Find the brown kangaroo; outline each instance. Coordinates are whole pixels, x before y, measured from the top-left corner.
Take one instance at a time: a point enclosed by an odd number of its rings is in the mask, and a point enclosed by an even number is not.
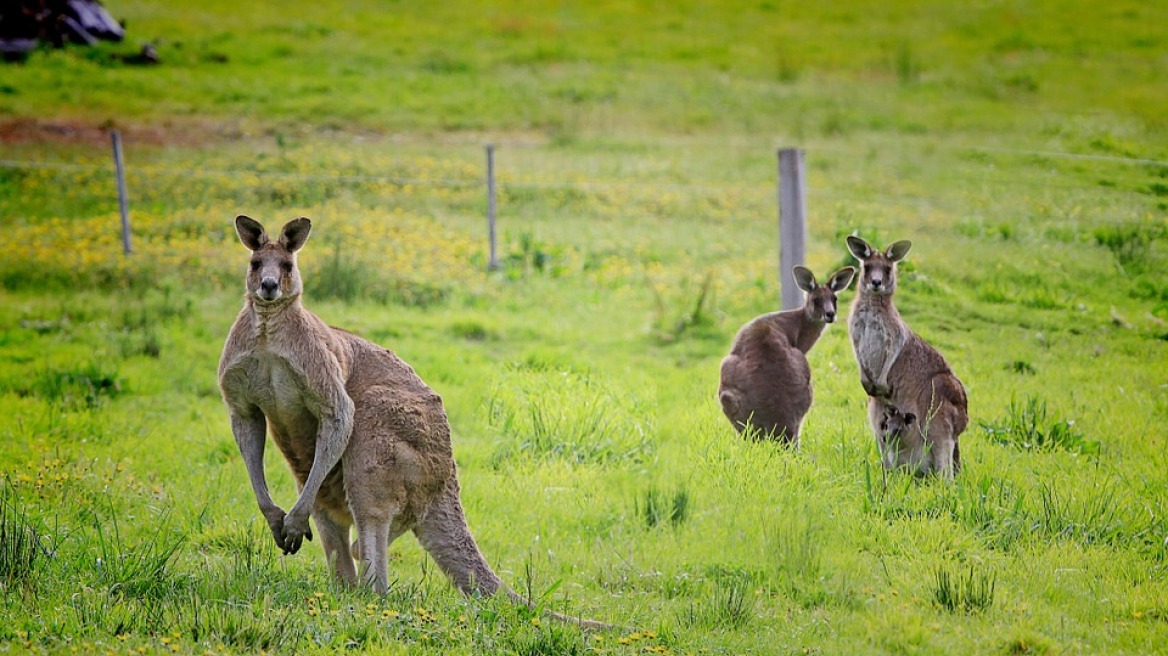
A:
[[[916,419],[916,415],[910,412],[902,413],[894,406],[884,404],[882,417],[877,432],[877,441],[879,450],[882,455],[882,462],[887,469],[897,466],[894,460],[883,459],[887,457],[895,458],[901,444],[914,438],[909,431]]]
[[[951,478],[960,468],[958,437],[968,424],[967,399],[965,389],[940,353],[911,330],[901,318],[893,302],[897,284],[896,264],[906,256],[911,246],[909,241],[896,241],[883,252],[877,251],[861,238],[849,235],[847,242],[849,250],[861,262],[860,279],[849,319],[849,330],[864,390],[869,396],[869,419],[881,451],[882,462],[888,467],[907,466],[918,474],[938,473]],[[885,452],[880,427],[888,406],[917,418],[915,429],[907,429],[890,454]]]
[[[801,424],[812,402],[811,373],[806,354],[816,342],[827,324],[834,322],[837,311],[837,293],[847,288],[856,272],[852,267],[845,267],[834,273],[824,285],[818,285],[811,271],[796,265],[793,270],[796,283],[807,295],[803,308],[764,314],[745,324],[738,332],[729,355],[722,362],[718,396],[724,413],[738,432],[750,427],[764,436],[798,448]]]
[[[388,590],[387,547],[396,538],[409,529],[461,592],[489,596],[503,589],[518,603],[532,605],[506,587],[487,563],[469,531],[461,504],[447,418],[440,398],[395,354],[346,331],[330,327],[301,305],[302,286],[295,255],[308,238],[312,226],[306,217],[287,222],[276,241],[271,241],[259,221],[239,215],[235,225],[241,242],[251,251],[244,306],[229,333],[219,366],[220,387],[255,495],[276,542],[287,555],[298,551],[304,538],[313,539],[307,519],[313,517],[332,573],[339,582],[351,585],[358,582],[353,557],[360,559],[362,582],[381,594]],[[288,513],[275,504],[269,494],[263,467],[266,428],[291,468],[300,487],[299,497]],[[552,614],[558,618],[578,623],[587,628],[603,628],[609,625]],[[350,549],[348,537],[354,523],[358,538]]]

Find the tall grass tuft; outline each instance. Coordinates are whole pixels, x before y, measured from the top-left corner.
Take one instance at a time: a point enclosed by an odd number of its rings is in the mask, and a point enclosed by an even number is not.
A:
[[[911,46],[908,42],[901,42],[896,49],[894,66],[897,76],[898,82],[903,86],[910,86],[915,84],[920,80],[921,74],[921,65]]]
[[[174,592],[181,582],[181,576],[171,565],[180,548],[186,541],[186,534],[172,535],[165,520],[159,526],[156,532],[140,544],[131,546],[123,543],[116,515],[112,515],[108,529],[103,528],[100,517],[96,519],[98,555],[96,560],[98,584],[107,586],[110,593],[133,599],[162,598]]]
[[[117,397],[121,393],[122,385],[117,365],[106,360],[93,359],[87,363],[72,368],[46,369],[40,371],[32,382],[32,392],[49,402],[59,405],[62,409],[95,409],[100,407],[106,399]]]
[[[703,630],[738,629],[745,627],[755,615],[756,598],[749,586],[738,581],[717,587],[703,599],[686,607],[679,612],[678,619],[680,625]]]
[[[559,277],[568,272],[567,262],[569,258],[568,249],[560,245],[549,244],[539,240],[529,231],[524,231],[520,236],[517,250],[513,249],[506,255],[502,263],[507,279],[516,280],[526,278],[536,274],[552,277]]]
[[[1131,222],[1133,223],[1102,225],[1094,230],[1093,236],[1096,243],[1108,249],[1113,255],[1123,271],[1128,274],[1138,274],[1149,270],[1156,263],[1152,247],[1157,241],[1168,239],[1168,224],[1145,222]]]
[[[650,529],[667,522],[673,526],[677,526],[685,522],[689,515],[690,496],[684,486],[674,492],[671,497],[654,487],[646,489],[635,502],[635,513],[642,518],[646,526]]]
[[[374,285],[371,268],[366,262],[350,253],[343,253],[341,240],[335,240],[330,255],[322,259],[318,268],[309,275],[304,275],[306,292],[313,298],[326,299],[334,299],[350,303],[367,296]]]
[[[713,273],[708,271],[690,299],[689,279],[683,279],[678,287],[669,294],[664,293],[649,279],[648,287],[654,297],[655,309],[653,324],[653,333],[660,343],[669,343],[677,341],[688,333],[713,336],[711,329],[715,324],[712,309],[714,302]]]
[[[1073,420],[1048,418],[1047,403],[1040,398],[1029,396],[1023,401],[1012,400],[1006,417],[995,421],[981,421],[980,425],[991,441],[1025,450],[1045,451],[1062,450],[1084,454],[1097,454],[1100,449],[1100,442],[1087,439],[1076,427]]]
[[[1039,491],[1040,507],[1031,515],[1031,532],[1054,539],[1069,539],[1084,545],[1100,545],[1137,550],[1153,557],[1164,558],[1164,536],[1168,534],[1168,520],[1160,514],[1149,514],[1142,505],[1114,485],[1090,490],[1089,494],[1074,488],[1058,489],[1044,482]]]
[[[514,458],[557,459],[577,463],[641,462],[653,452],[651,415],[636,394],[617,383],[599,379],[589,374],[557,370],[542,366],[512,368],[498,378],[487,398],[489,424],[506,439],[494,456],[496,465]]]
[[[333,299],[348,303],[369,300],[384,304],[391,303],[409,307],[427,307],[447,299],[451,291],[441,283],[413,280],[381,272],[374,262],[342,248],[342,240],[335,240],[331,254],[323,258],[317,267],[304,273],[305,292],[313,299]]]
[[[7,485],[0,494],[0,580],[6,587],[29,582],[39,563],[45,554],[37,531],[30,525],[24,512],[16,506]]]
[[[967,577],[959,574],[955,577],[943,568],[937,568],[935,575],[934,600],[942,608],[950,612],[976,613],[988,610],[993,604],[997,578],[991,573],[976,572],[971,565]]]
[[[225,586],[235,583],[253,585],[270,577],[277,568],[277,550],[274,541],[266,530],[262,530],[256,522],[243,525],[235,525],[214,531],[198,539],[195,547],[204,552],[221,552],[228,557],[228,567],[226,573],[217,580]]]

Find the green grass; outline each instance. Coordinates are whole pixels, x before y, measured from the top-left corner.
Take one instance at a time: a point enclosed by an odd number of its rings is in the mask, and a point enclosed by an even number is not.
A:
[[[0,272],[0,649],[14,652],[571,654],[724,653],[1157,653],[1168,640],[1168,478],[1163,426],[1168,420],[1168,205],[1168,97],[1162,92],[1165,9],[1155,3],[971,6],[908,2],[794,7],[778,3],[631,5],[289,3],[279,11],[210,1],[196,10],[135,1],[106,4],[129,27],[128,43],[41,53],[2,69],[0,211],[8,244]],[[340,590],[329,581],[319,545],[280,557],[258,512],[216,388],[216,360],[241,301],[245,254],[230,225],[243,212],[274,228],[297,215],[314,219],[314,235],[300,256],[310,309],[401,354],[446,401],[471,531],[503,580],[543,608],[615,622],[630,629],[592,636],[500,599],[466,599],[455,593],[409,535],[392,546],[390,594]],[[971,423],[961,440],[963,471],[952,484],[881,471],[844,323],[832,325],[809,355],[816,394],[798,453],[738,437],[715,402],[718,365],[740,325],[778,305],[774,148],[788,144],[807,148],[809,207],[808,266],[820,276],[847,262],[843,236],[856,232],[879,244],[912,239],[896,302],[907,322],[945,354],[969,391]],[[135,253],[122,257],[107,136],[108,126],[124,132]],[[501,270],[487,272],[483,144],[496,143]],[[288,508],[296,488],[280,458],[269,455],[267,471],[275,499]],[[162,66],[126,67],[116,57],[157,39]]]
[[[984,611],[992,607],[995,591],[995,581],[992,575],[979,574],[971,567],[968,575],[958,575],[954,578],[945,569],[938,569],[936,573],[936,586],[934,590],[935,600],[939,606],[950,612],[962,611],[967,613]]]
[[[1087,439],[1076,429],[1074,420],[1053,420],[1048,423],[1046,402],[1036,397],[1029,397],[1023,402],[1011,401],[1006,418],[995,422],[983,422],[981,426],[991,440],[1004,444],[1009,444],[1022,449],[1062,449],[1079,453],[1093,453],[1098,451],[1101,442]],[[1013,366],[1015,371],[1024,372],[1024,369],[1018,369],[1015,362]]]

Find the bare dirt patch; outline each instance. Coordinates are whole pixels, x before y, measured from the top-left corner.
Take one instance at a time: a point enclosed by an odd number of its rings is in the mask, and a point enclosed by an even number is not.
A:
[[[187,125],[128,125],[114,124],[108,121],[97,122],[69,119],[54,119],[17,118],[13,119],[0,119],[0,143],[9,144],[63,143],[80,144],[105,144],[109,142],[109,131],[119,129],[124,138],[135,143],[157,145],[200,146],[239,138],[243,135],[239,129],[223,124]]]

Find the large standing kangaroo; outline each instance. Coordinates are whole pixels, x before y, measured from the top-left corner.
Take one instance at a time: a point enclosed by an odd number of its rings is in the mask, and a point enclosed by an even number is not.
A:
[[[308,516],[314,519],[333,576],[346,585],[358,582],[353,557],[360,558],[362,582],[383,594],[388,589],[387,546],[408,529],[413,531],[422,545],[462,593],[489,596],[502,589],[519,603],[531,604],[506,588],[480,552],[468,528],[461,504],[448,422],[440,398],[395,354],[345,331],[330,327],[301,305],[302,286],[295,255],[308,239],[311,223],[304,217],[285,224],[277,241],[271,241],[260,222],[239,215],[235,223],[240,240],[251,252],[245,303],[228,336],[219,367],[220,386],[255,496],[277,543],[286,554],[298,552],[304,538],[312,539]],[[267,429],[291,468],[300,487],[299,498],[287,513],[270,498],[263,467],[265,433]],[[557,616],[590,627],[605,627],[601,623]],[[350,548],[349,531],[356,524],[357,542]]]
[[[898,241],[880,253],[859,237],[848,236],[848,249],[861,263],[860,279],[849,319],[849,330],[864,390],[869,396],[869,418],[886,467],[906,466],[918,473],[939,473],[949,478],[961,468],[958,437],[968,424],[967,398],[964,387],[940,353],[911,330],[901,318],[893,302],[897,284],[896,264],[906,256],[911,246],[910,241]],[[902,429],[900,438],[886,443],[881,427],[890,406],[905,416],[916,415],[916,424]]]

